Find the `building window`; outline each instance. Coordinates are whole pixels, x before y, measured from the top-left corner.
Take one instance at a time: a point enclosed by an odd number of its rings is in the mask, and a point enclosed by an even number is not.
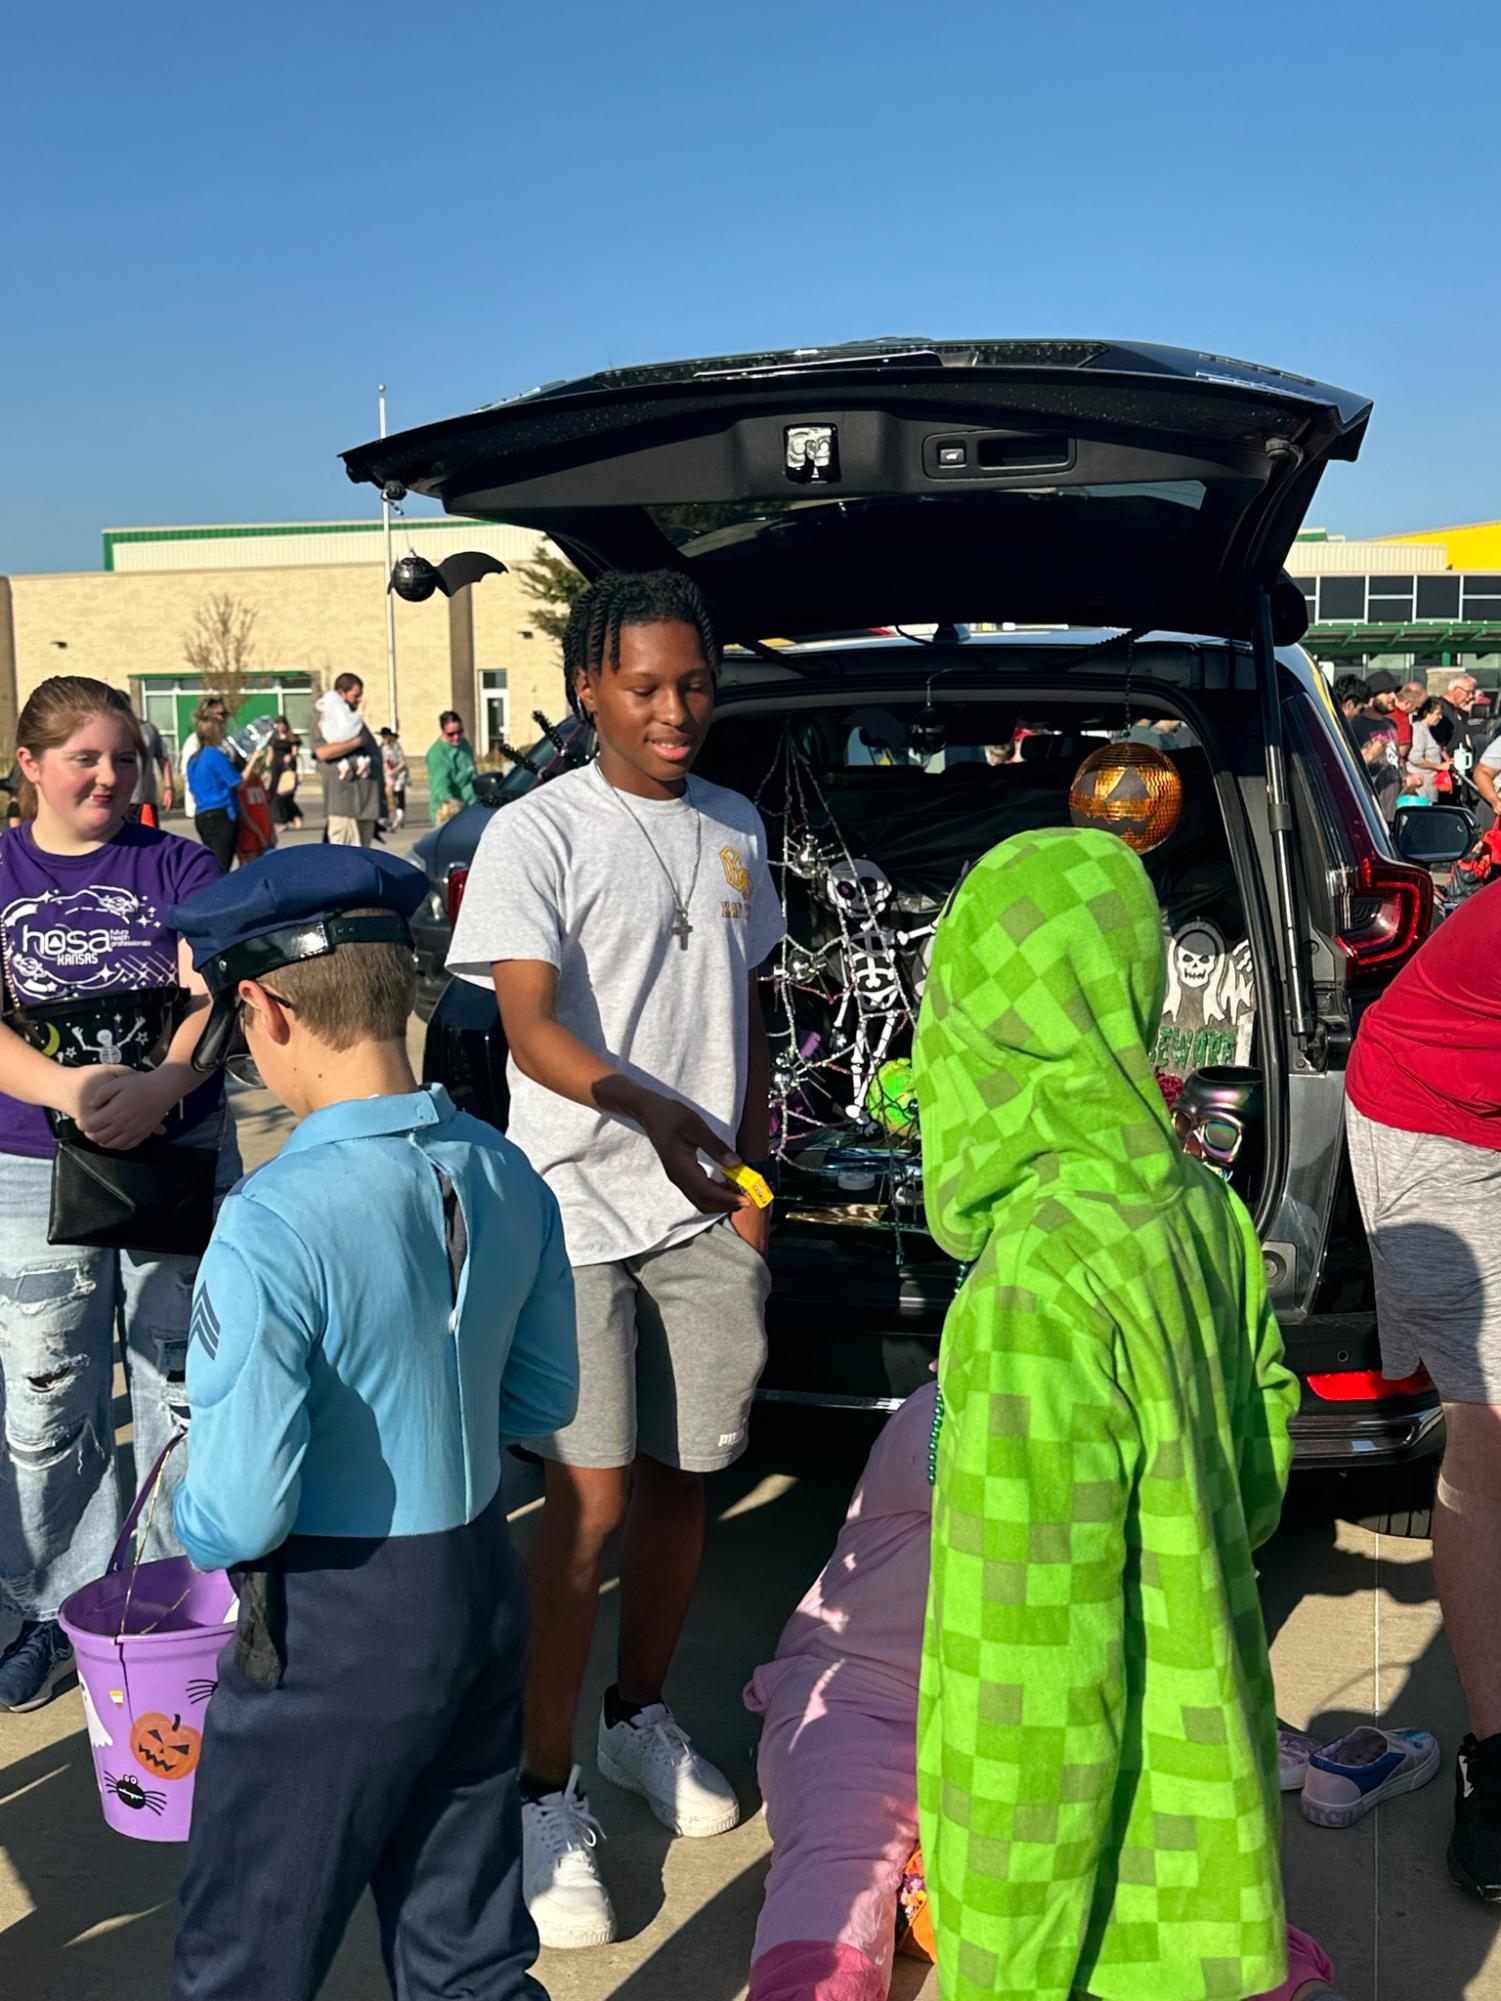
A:
[[[1466,620],[1496,621],[1501,618],[1501,576],[1490,574],[1468,573],[1463,576],[1463,615]]]
[[[1458,618],[1460,605],[1460,578],[1452,575],[1420,576],[1417,580],[1417,617],[1421,620],[1453,620]]]
[[[1410,576],[1373,575],[1368,580],[1369,594],[1366,618],[1371,622],[1395,624],[1405,624],[1412,620],[1414,579]]]
[[[481,754],[488,754],[496,750],[509,736],[507,675],[504,669],[491,669],[480,672],[479,730]]]
[[[193,732],[193,712],[208,689],[198,676],[167,674],[137,676],[132,693],[137,713],[157,725],[171,761],[178,762],[182,745]],[[248,690],[236,711],[235,721],[242,724],[265,715],[287,714],[293,733],[304,739],[303,767],[309,764],[308,744],[313,718],[313,692],[311,675],[303,672],[273,670],[251,676]]]
[[[1320,578],[1319,593],[1320,620],[1327,622],[1361,622],[1365,616],[1366,581],[1364,577],[1326,576]]]

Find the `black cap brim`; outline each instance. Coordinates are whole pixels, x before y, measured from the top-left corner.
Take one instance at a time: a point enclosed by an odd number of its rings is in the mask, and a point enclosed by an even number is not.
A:
[[[206,962],[200,968],[212,999],[209,1017],[193,1053],[191,1066],[203,1075],[221,1066],[228,1054],[237,1017],[239,984],[244,979],[260,980],[285,967],[327,955],[347,944],[394,943],[411,948],[413,940],[407,917],[396,911],[387,910],[363,915],[338,915],[284,926],[240,942]]]

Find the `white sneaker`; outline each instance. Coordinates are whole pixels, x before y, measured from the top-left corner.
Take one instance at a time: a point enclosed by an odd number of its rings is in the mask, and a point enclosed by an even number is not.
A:
[[[1310,1760],[1321,1747],[1316,1737],[1279,1725],[1277,1733],[1280,1789],[1284,1792],[1301,1792],[1307,1778]]]
[[[566,1789],[523,1804],[523,1897],[543,1945],[558,1950],[612,1943],[617,1935],[616,1918],[599,1870],[595,1851],[604,1834],[579,1789],[579,1766],[573,1767]]]
[[[658,1702],[641,1710],[634,1720],[607,1727],[602,1714],[598,1742],[598,1765],[602,1777],[645,1798],[660,1821],[679,1836],[710,1837],[733,1829],[740,1821],[739,1802],[724,1775],[694,1748],[666,1705]]]

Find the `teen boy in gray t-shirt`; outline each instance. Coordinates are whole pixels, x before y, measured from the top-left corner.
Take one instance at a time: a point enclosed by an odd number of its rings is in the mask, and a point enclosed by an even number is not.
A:
[[[726,1779],[690,1745],[661,1696],[696,1580],[704,1535],[703,1475],[738,1458],[765,1352],[766,1218],[710,1166],[767,1150],[769,1061],[753,975],[785,931],[758,812],[741,796],[688,775],[711,720],[719,651],[696,587],[676,571],[604,576],[575,602],[563,651],[572,694],[598,728],[599,761],[543,785],[493,817],[477,852],[448,960],[452,972],[496,990],[510,1047],[511,1133],[557,1197],[576,1279],[581,1395],[575,1422],[536,1445],[547,1459],[546,1505],[532,1562],[536,1628],[524,1778],[525,1896],[545,1945],[608,1943],[616,1929],[573,1759],[573,1726],[597,1608],[599,1558],[608,1535],[624,1521],[618,1680],[606,1694],[597,1747],[602,1774],[640,1794],[675,1833],[707,1836],[735,1826],[739,1809]]]

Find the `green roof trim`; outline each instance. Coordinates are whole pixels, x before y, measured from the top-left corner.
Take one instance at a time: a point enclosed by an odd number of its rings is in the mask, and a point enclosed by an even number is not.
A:
[[[1303,643],[1312,651],[1328,656],[1353,656],[1390,653],[1456,652],[1482,654],[1501,652],[1501,621],[1487,620],[1383,622],[1318,622],[1309,626]]]
[[[102,531],[103,567],[108,573],[114,570],[114,549],[126,544],[227,540],[363,532],[383,532],[384,523],[378,519],[296,524],[242,524],[238,525]],[[443,515],[435,517],[400,517],[393,524],[393,533],[466,525],[492,528],[497,524],[476,518]]]

